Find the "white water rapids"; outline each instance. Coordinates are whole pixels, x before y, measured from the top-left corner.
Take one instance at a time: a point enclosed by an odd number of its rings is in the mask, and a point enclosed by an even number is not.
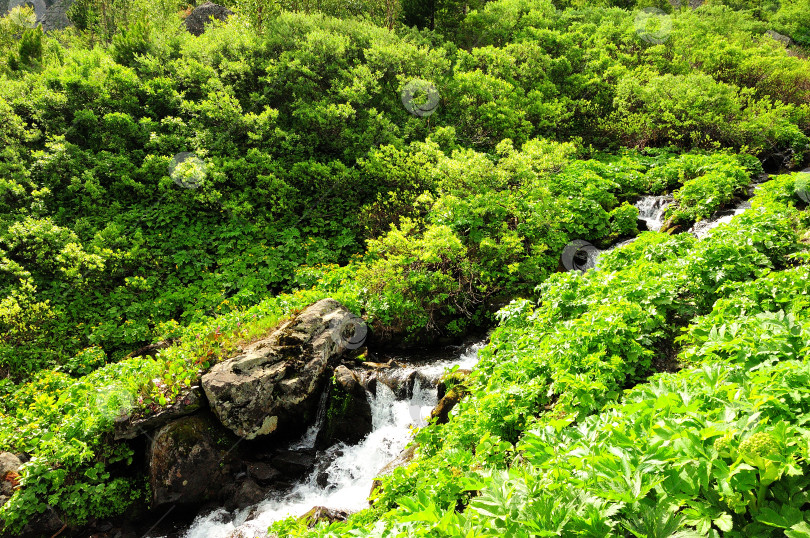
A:
[[[645,196],[638,200],[635,205],[639,212],[639,219],[643,220],[647,223],[647,228],[651,231],[659,231],[663,224],[663,217],[667,207],[673,203],[674,199],[671,194],[662,196]]]
[[[699,221],[692,226],[689,231],[699,239],[705,237],[708,232],[721,224],[726,224],[730,222],[734,216],[741,214],[751,208],[751,204],[750,201],[744,201],[736,206],[733,211],[718,217],[711,219]]]
[[[650,231],[660,231],[663,223],[664,214],[667,208],[674,200],[670,194],[662,196],[645,196],[638,200],[635,204],[639,211],[639,219],[644,220]],[[721,224],[728,224],[734,216],[741,214],[751,208],[750,199],[740,203],[732,210],[728,210],[717,213],[710,218],[696,223],[687,231],[699,239],[704,238],[709,232]],[[605,253],[634,242],[638,237],[634,237],[617,243],[604,250],[597,253],[594,265],[599,267],[599,257]],[[756,184],[754,191],[760,186]]]
[[[315,470],[293,487],[291,491],[268,498],[256,506],[232,512],[221,509],[197,518],[185,534],[185,538],[249,538],[267,535],[267,528],[273,523],[290,516],[301,516],[317,505],[352,512],[368,507],[367,499],[373,480],[387,463],[396,458],[409,442],[413,426],[423,426],[432,409],[438,402],[436,384],[444,371],[456,365],[462,368],[471,368],[476,364],[479,350],[485,344],[481,343],[467,347],[455,360],[442,361],[423,366],[401,368],[403,377],[417,370],[430,384],[425,385],[417,376],[410,399],[396,400],[394,393],[384,384],[378,381],[375,395],[366,393],[371,406],[373,429],[359,444],[351,446],[339,443],[319,455]],[[311,447],[317,433],[317,423],[292,448]],[[322,487],[323,479],[324,472],[326,476],[326,485]]]
[[[662,228],[664,214],[668,206],[672,204],[674,200],[670,194],[663,196],[644,196],[635,204],[639,211],[639,219],[644,220],[649,230],[654,231],[658,231]],[[693,225],[689,232],[693,234],[698,238],[702,238],[711,230],[722,224],[729,223],[733,217],[742,213],[751,208],[750,200],[747,200],[740,203],[732,210],[726,210],[717,213],[710,218],[700,221]],[[755,190],[760,186],[756,184],[753,188]]]

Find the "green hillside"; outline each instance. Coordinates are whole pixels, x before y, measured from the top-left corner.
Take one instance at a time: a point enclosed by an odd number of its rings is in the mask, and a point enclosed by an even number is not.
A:
[[[499,0],[469,2],[398,0],[308,3],[241,0],[227,5],[235,14],[194,37],[181,20],[195,7],[178,0],[76,0],[68,12],[73,28],[44,33],[31,10],[16,8],[0,20],[0,448],[27,458],[0,513],[5,535],[15,536],[47,509],[55,510],[68,532],[148,503],[148,486],[131,465],[137,448],[110,436],[118,411],[152,414],[180,399],[210,366],[318,299],[334,297],[369,323],[373,345],[394,349],[458,342],[469,334],[494,329],[474,372],[457,387],[466,394],[448,422],[419,429],[415,459],[384,478],[370,508],[332,525],[286,520],[270,529],[280,536],[481,537],[597,536],[810,537],[810,295],[810,174],[800,172],[810,161],[810,0],[683,2]],[[602,249],[637,236],[634,242],[603,254],[594,271],[566,271],[560,255],[573,240],[584,240]],[[640,230],[636,203],[642,196],[672,194],[663,233]],[[752,195],[751,208],[699,239],[685,231]],[[143,354],[143,347],[160,341],[161,353]]]

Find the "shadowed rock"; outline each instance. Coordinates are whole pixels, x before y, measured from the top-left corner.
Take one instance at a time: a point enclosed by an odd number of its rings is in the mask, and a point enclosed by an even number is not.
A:
[[[220,498],[220,491],[233,481],[233,468],[236,460],[235,447],[240,440],[218,424],[208,412],[181,418],[161,428],[155,435],[149,450],[149,475],[154,507],[171,503],[190,505]]]
[[[117,418],[114,427],[114,439],[131,439],[163,426],[177,418],[191,414],[204,406],[205,401],[202,389],[198,386],[192,388],[174,404],[162,410],[155,414],[144,417],[131,417],[127,415]]]
[[[205,32],[205,25],[210,22],[212,18],[224,21],[234,13],[223,6],[209,2],[205,2],[193,10],[185,20],[185,24],[188,31],[194,35],[199,36]]]
[[[339,441],[349,444],[354,444],[362,440],[372,429],[372,412],[362,380],[357,375],[344,365],[339,365],[334,372],[334,382],[329,390],[329,404],[327,410],[327,420],[323,429],[319,433],[315,445],[320,448],[325,448]]]

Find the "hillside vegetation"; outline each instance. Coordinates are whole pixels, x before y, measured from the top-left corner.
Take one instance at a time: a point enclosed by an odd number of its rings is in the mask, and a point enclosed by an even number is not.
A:
[[[44,34],[19,7],[0,21],[0,357],[0,449],[28,456],[0,519],[10,537],[49,508],[72,528],[121,513],[149,497],[143,476],[132,470],[133,446],[112,440],[113,421],[122,413],[149,415],[174,402],[209,367],[317,299],[333,297],[370,322],[375,345],[404,347],[457,340],[474,330],[496,327],[449,423],[419,429],[417,458],[383,479],[370,508],[332,526],[283,521],[271,529],[282,536],[810,536],[809,430],[810,328],[808,259],[810,182],[802,170],[810,156],[810,0],[706,2],[698,7],[658,2],[511,0],[424,3],[413,1],[302,4],[244,0],[228,5],[236,14],[195,38],[181,26],[186,2],[142,0],[129,4],[76,0],[69,14],[76,27]],[[635,242],[603,254],[596,270],[561,272],[560,252],[573,240],[586,240],[601,248],[638,235]],[[639,231],[635,200],[653,194],[673,194],[668,233]],[[746,197],[766,171],[774,175],[755,192],[751,209],[699,240],[681,231]],[[136,351],[162,341],[160,354]]]

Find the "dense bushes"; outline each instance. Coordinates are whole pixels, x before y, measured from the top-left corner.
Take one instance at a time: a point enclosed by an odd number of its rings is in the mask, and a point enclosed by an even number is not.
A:
[[[456,420],[420,431],[421,460],[387,479],[375,512],[356,517],[357,525],[399,505],[384,521],[411,520],[407,532],[480,532],[484,515],[515,536],[530,529],[584,531],[588,518],[605,533],[622,527],[642,534],[647,523],[761,529],[762,513],[777,494],[754,499],[718,476],[686,493],[669,489],[671,477],[629,501],[604,493],[620,476],[607,469],[583,498],[561,484],[578,463],[559,452],[560,476],[549,473],[546,442],[578,446],[570,420],[599,440],[595,458],[628,443],[602,431],[607,420],[627,420],[635,405],[647,415],[635,431],[638,438],[653,435],[647,386],[626,397],[630,402],[587,418],[658,369],[670,367],[679,344],[685,364],[715,363],[717,382],[742,383],[731,368],[761,365],[762,372],[801,371],[805,344],[803,288],[790,279],[803,277],[798,230],[807,226],[806,195],[795,176],[779,176],[753,199],[753,209],[705,239],[645,233],[634,243],[601,257],[598,272],[556,275],[563,247],[578,238],[604,247],[637,234],[637,196],[673,193],[669,224],[685,227],[738,199],[763,167],[798,167],[808,156],[810,124],[810,67],[800,46],[808,44],[807,0],[783,1],[775,10],[719,1],[693,9],[656,2],[671,15],[671,31],[652,44],[634,26],[637,9],[653,3],[496,0],[485,4],[437,3],[429,22],[419,4],[292,2],[285,13],[260,0],[235,1],[236,16],[195,38],[183,31],[177,1],[99,2],[75,2],[71,14],[79,29],[46,34],[28,28],[31,14],[18,8],[0,22],[0,135],[0,395],[0,449],[29,453],[21,488],[0,513],[9,529],[17,529],[48,503],[70,524],[119,512],[144,493],[138,478],[121,471],[132,453],[107,441],[112,409],[148,413],[172,402],[212,362],[300,306],[330,294],[370,320],[377,338],[409,343],[451,336],[491,324],[500,305],[499,325]],[[758,434],[770,435],[792,459],[795,415],[785,415],[786,429],[743,428],[711,457],[715,470]],[[410,114],[404,88],[416,78],[434,87],[438,102],[430,114]],[[171,337],[181,341],[155,358],[121,358],[150,341]],[[561,512],[536,508],[550,501],[544,490],[556,491],[581,510],[566,521]],[[664,378],[668,391],[683,381],[701,399],[710,389],[697,373]],[[674,513],[671,497],[700,496],[700,512]],[[773,474],[768,451],[744,464]],[[417,26],[433,26],[434,32],[397,25],[400,6]],[[745,371],[752,399],[766,378]],[[640,442],[632,457],[652,458],[658,448]],[[775,28],[798,43],[788,47],[766,33]],[[722,508],[711,492],[718,486],[735,505]],[[792,511],[775,525],[802,528]],[[555,429],[534,438],[524,433],[534,427]],[[525,464],[504,472],[519,451]],[[745,485],[762,476],[743,468]],[[674,406],[668,419],[682,420],[682,408]]]
[[[466,385],[472,395],[458,406],[449,424],[433,424],[417,432],[418,458],[385,478],[373,514],[359,515],[351,522],[307,532],[288,521],[275,528],[302,535],[337,536],[353,531],[360,535],[425,536],[575,534],[608,536],[627,531],[650,535],[678,532],[715,537],[720,530],[738,536],[756,536],[801,535],[810,523],[800,509],[807,491],[805,430],[808,333],[805,265],[785,270],[801,247],[795,227],[801,215],[788,205],[754,199],[758,208],[739,216],[700,241],[689,235],[642,234],[636,242],[603,255],[597,271],[553,275],[542,284],[540,305],[518,300],[499,312],[500,323]],[[675,369],[676,338],[687,328],[680,359],[694,368],[644,379],[655,371]]]
[[[454,214],[485,208],[480,225],[513,218],[512,229],[460,241],[475,261],[460,282],[475,300],[461,299],[437,315],[459,331],[458,314],[473,312],[492,295],[541,280],[555,264],[538,252],[559,249],[571,236],[605,242],[633,233],[632,208],[615,205],[630,198],[631,186],[621,181],[623,199],[576,196],[561,207],[559,199],[578,185],[549,185],[554,202],[520,179],[527,169],[525,145],[539,137],[563,140],[579,135],[583,147],[674,145],[683,148],[729,146],[797,165],[806,151],[808,63],[760,37],[765,27],[758,15],[714,6],[677,11],[667,45],[649,46],[634,33],[632,13],[613,8],[556,9],[548,2],[525,3],[502,0],[475,9],[451,31],[455,44],[430,33],[379,28],[371,23],[300,14],[266,15],[258,29],[241,15],[197,38],[182,33],[169,4],[157,6],[165,16],[130,25],[144,5],[94,22],[93,34],[45,36],[38,62],[2,78],[5,180],[3,230],[27,228],[26,237],[2,238],[2,295],[9,304],[30,304],[26,334],[2,345],[2,367],[16,377],[63,362],[83,346],[100,345],[112,361],[154,337],[157,325],[173,318],[185,324],[226,305],[254,305],[263,295],[288,289],[297,264],[342,263],[363,249],[363,238],[378,238],[402,217],[415,219],[414,234],[428,229],[419,219],[436,202]],[[676,221],[696,220],[728,201],[744,181],[726,176],[684,185]],[[503,211],[485,197],[468,200],[447,186],[463,180],[471,193],[475,184],[458,172],[468,166],[485,174],[490,157],[507,163],[492,182],[476,185],[514,198]],[[418,77],[436,85],[440,101],[435,113],[423,118],[410,115],[400,100],[406,83]],[[204,165],[194,186],[170,179],[172,157],[193,151]],[[542,206],[575,220],[550,231],[524,215]],[[399,332],[415,317],[379,316]],[[84,49],[82,39],[110,41],[109,48]],[[38,235],[46,229],[62,230],[56,243]],[[33,252],[53,260],[50,267],[36,263]],[[461,223],[437,222],[459,234]],[[432,326],[432,313],[413,330]],[[507,137],[523,154],[502,146]],[[77,6],[92,16],[95,3]],[[408,308],[423,308],[417,296]],[[634,194],[651,192],[638,183]],[[5,48],[19,56],[16,43]],[[712,60],[723,49],[723,63]]]

